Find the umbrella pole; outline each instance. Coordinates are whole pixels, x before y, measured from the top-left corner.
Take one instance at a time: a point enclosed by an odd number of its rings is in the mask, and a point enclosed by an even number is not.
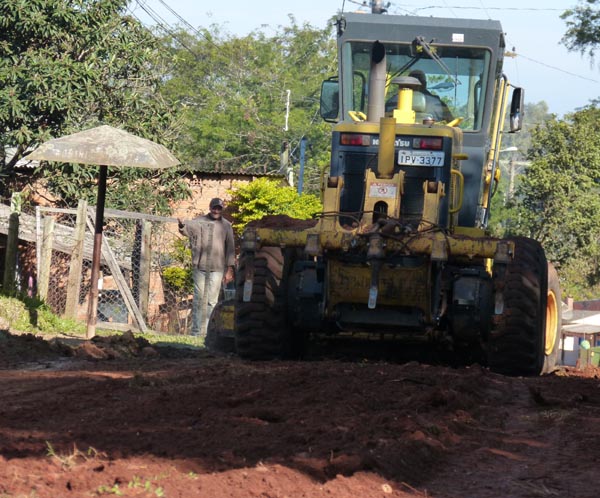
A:
[[[99,290],[98,286],[101,256],[103,221],[106,191],[107,175],[108,166],[100,166],[96,211],[94,243],[93,248],[91,277],[89,301],[88,306],[87,326],[86,339],[94,338],[96,329]]]

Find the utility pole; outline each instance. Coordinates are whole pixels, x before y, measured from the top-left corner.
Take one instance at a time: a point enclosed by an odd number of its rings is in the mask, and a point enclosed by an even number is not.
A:
[[[294,183],[294,179],[292,166],[290,160],[290,156],[289,143],[286,141],[284,141],[281,148],[280,157],[280,172],[285,174],[287,180],[289,185],[293,187]]]
[[[509,177],[508,196],[507,196],[510,201],[512,201],[514,194],[515,167],[516,167],[513,155],[511,153],[511,156],[509,162]]]
[[[291,90],[287,89],[286,92],[286,103],[285,122],[284,131],[288,131],[289,129],[289,125],[288,127],[289,121],[290,102],[290,98]]]
[[[300,144],[300,170],[298,176],[298,182],[297,191],[300,195],[303,191],[303,180],[305,165],[305,156],[307,137],[302,137]]]

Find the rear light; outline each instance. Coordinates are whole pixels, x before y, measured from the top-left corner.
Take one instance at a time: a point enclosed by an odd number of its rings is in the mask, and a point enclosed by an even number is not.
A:
[[[362,134],[340,133],[340,145],[363,146],[371,146],[371,136]]]
[[[443,146],[443,138],[439,137],[418,137],[413,139],[413,149],[438,150],[442,150]]]

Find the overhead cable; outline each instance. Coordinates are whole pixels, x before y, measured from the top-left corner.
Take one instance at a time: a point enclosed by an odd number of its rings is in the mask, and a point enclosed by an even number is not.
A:
[[[519,53],[514,52],[510,52],[511,56],[515,56],[520,57],[529,61],[546,67],[575,77],[595,83],[600,83],[600,81],[592,78],[587,77],[571,72],[565,70],[561,68],[554,66],[548,64],[531,58]]]
[[[152,19],[161,30],[173,38],[180,46],[193,55],[196,60],[200,59],[199,55],[183,42],[176,32],[176,31],[171,28],[166,20],[161,17],[158,13],[148,6],[146,1],[136,0],[137,5]],[[144,23],[137,16],[134,11],[130,9],[130,11],[143,25]]]

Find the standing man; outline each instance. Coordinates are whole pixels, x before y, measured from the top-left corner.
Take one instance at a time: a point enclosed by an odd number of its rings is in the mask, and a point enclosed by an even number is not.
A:
[[[222,282],[226,284],[232,281],[234,277],[233,268],[235,259],[234,240],[233,232],[231,223],[222,217],[223,201],[219,198],[213,198],[209,205],[209,213],[188,221],[184,221],[178,218],[179,232],[189,238],[192,254],[194,292],[191,335],[205,337],[209,318],[214,307],[217,303]]]

